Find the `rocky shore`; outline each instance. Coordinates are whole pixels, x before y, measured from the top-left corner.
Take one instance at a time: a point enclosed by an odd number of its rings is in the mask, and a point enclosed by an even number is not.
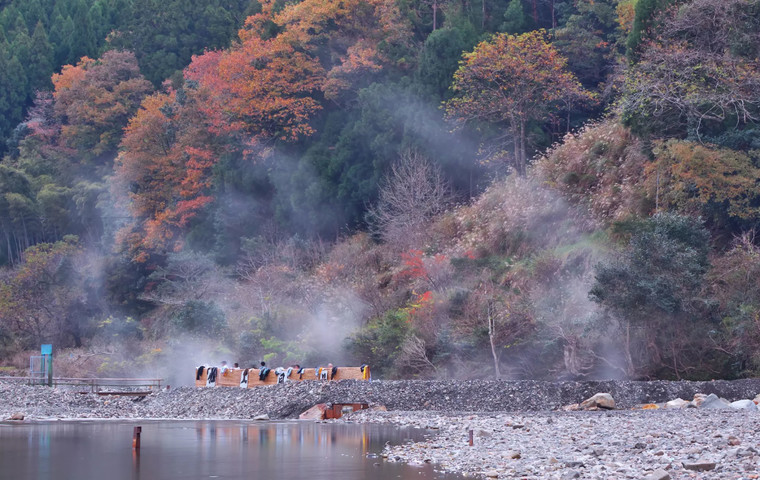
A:
[[[293,418],[318,403],[363,403],[385,406],[388,411],[361,411],[346,417],[341,421],[386,423],[426,428],[434,432],[426,442],[386,448],[387,460],[414,463],[433,462],[443,470],[490,478],[570,479],[574,478],[625,479],[709,478],[732,479],[760,479],[760,413],[757,409],[737,410],[716,398],[731,400],[752,399],[760,392],[760,380],[697,382],[555,382],[461,381],[301,382],[248,389],[180,387],[137,398],[83,394],[73,391],[0,382],[0,421],[15,415],[30,420],[69,419],[218,419]],[[632,410],[645,404],[662,404],[677,398],[691,400],[697,393],[712,394],[714,409],[701,408]],[[609,392],[616,401],[616,410],[566,412],[561,407],[580,402],[599,392]],[[469,430],[473,430],[473,446],[469,446]]]
[[[431,429],[435,432],[425,442],[396,446],[387,446],[383,455],[389,461],[403,461],[411,464],[432,463],[441,471],[462,473],[481,478],[557,479],[640,479],[655,480],[678,479],[758,479],[760,471],[760,412],[743,410],[666,409],[661,410],[556,412],[542,412],[454,415],[431,412],[356,412],[350,416],[350,421],[382,423]],[[469,430],[473,430],[473,446],[469,446]]]

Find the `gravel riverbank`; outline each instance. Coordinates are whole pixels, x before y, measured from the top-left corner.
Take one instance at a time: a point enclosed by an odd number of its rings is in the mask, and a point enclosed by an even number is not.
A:
[[[390,461],[401,461],[413,464],[433,462],[442,471],[463,473],[482,478],[565,479],[757,479],[760,469],[760,417],[758,411],[682,409],[676,410],[602,411],[590,412],[542,412],[454,415],[431,412],[357,412],[350,416],[350,421],[383,423],[432,429],[436,432],[423,442],[385,448],[384,456]],[[468,444],[468,430],[474,430],[473,447]]]
[[[735,381],[691,382],[639,382],[625,381],[579,382],[502,381],[490,380],[450,381],[380,381],[294,382],[248,389],[183,387],[164,390],[139,399],[81,394],[68,390],[0,382],[0,420],[20,411],[28,418],[204,418],[249,419],[266,413],[272,419],[297,418],[299,414],[319,403],[363,403],[381,405],[392,411],[485,412],[544,411],[555,410],[565,405],[579,402],[599,392],[611,393],[619,408],[626,409],[645,403],[667,401],[678,397],[689,400],[697,393],[714,394],[729,400],[752,399],[760,392],[760,379]]]
[[[251,419],[264,415],[272,419],[297,418],[299,414],[317,403],[365,403],[386,406],[388,412],[368,411],[354,413],[343,421],[387,423],[434,429],[435,434],[424,442],[387,448],[388,461],[434,462],[443,470],[491,478],[570,479],[574,478],[641,479],[659,470],[651,479],[682,478],[758,479],[760,474],[760,411],[691,409],[629,410],[644,403],[660,403],[677,398],[692,399],[695,393],[715,394],[730,401],[755,398],[760,391],[760,380],[739,381],[689,382],[610,382],[460,381],[301,382],[248,389],[184,387],[157,392],[143,398],[115,397],[0,382],[0,421],[20,413],[28,420],[69,419]],[[620,411],[558,412],[563,405],[579,402],[599,392],[611,392]],[[474,447],[468,445],[468,430],[474,430]]]

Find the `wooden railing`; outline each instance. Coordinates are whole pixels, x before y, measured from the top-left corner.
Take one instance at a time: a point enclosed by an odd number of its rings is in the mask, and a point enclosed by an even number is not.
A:
[[[56,387],[60,386],[79,387],[80,391],[84,390],[92,393],[109,394],[113,393],[118,394],[143,394],[155,391],[160,390],[163,379],[148,378],[87,378],[53,377],[51,386]],[[0,377],[0,381],[7,381],[25,383],[30,385],[41,384],[47,385],[47,379],[31,377]]]

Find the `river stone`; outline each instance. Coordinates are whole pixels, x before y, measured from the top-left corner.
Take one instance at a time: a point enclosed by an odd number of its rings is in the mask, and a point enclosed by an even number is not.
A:
[[[730,403],[730,407],[737,409],[748,409],[753,411],[757,410],[757,405],[751,400],[746,399],[744,400],[740,400]]]
[[[16,413],[15,413],[8,418],[8,420],[15,421],[23,421],[25,417],[26,416],[22,413],[18,412]]]
[[[484,473],[484,475],[488,478],[498,478],[499,474],[497,471],[489,471]]]
[[[323,403],[322,404],[318,404],[301,413],[299,416],[299,420],[315,420],[313,421],[322,420],[325,418],[325,412],[327,409],[327,405]]]
[[[685,408],[691,403],[688,401],[684,400],[680,398],[676,398],[676,399],[669,401],[665,403],[664,408],[668,409],[669,408],[673,408],[678,409]]]
[[[715,469],[717,463],[706,460],[701,459],[691,462],[682,462],[683,467],[687,470],[698,471],[709,471]]]
[[[580,409],[590,409],[596,407],[606,409],[615,409],[615,402],[611,394],[607,393],[598,393],[593,396],[583,401],[580,405]]]
[[[671,476],[665,470],[659,469],[644,477],[644,479],[642,480],[671,480]]]
[[[707,395],[702,393],[696,393],[693,398],[691,404],[698,408],[702,405]]]
[[[261,414],[254,417],[253,416],[253,420],[260,421],[266,421],[270,420],[270,418],[268,414]]]
[[[731,408],[731,404],[725,400],[720,398],[714,394],[709,394],[701,403],[700,408],[705,409],[726,409]]]

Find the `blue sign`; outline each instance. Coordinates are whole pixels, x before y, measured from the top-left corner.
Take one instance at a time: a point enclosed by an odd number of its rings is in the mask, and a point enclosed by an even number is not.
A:
[[[52,344],[42,344],[41,347],[41,354],[44,355],[52,355]]]

